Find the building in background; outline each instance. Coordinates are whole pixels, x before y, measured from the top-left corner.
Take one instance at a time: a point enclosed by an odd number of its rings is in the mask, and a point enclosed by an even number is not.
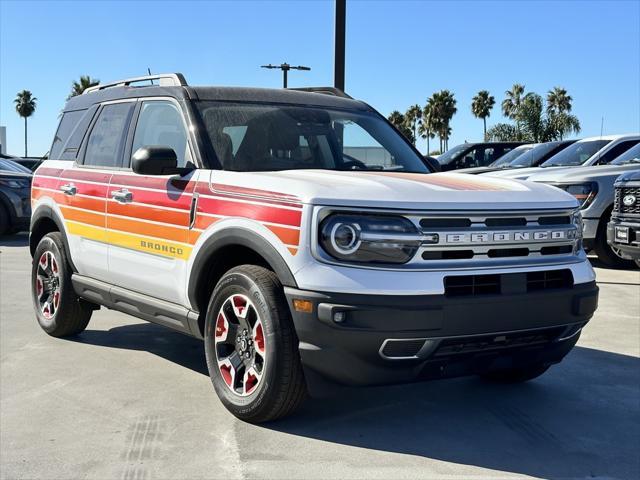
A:
[[[6,154],[6,127],[4,126],[0,126],[0,153],[5,154]]]

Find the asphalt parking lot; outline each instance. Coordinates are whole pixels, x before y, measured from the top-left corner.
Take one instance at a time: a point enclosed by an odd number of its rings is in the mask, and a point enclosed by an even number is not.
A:
[[[584,332],[575,350],[559,365],[534,382],[516,386],[495,386],[473,378],[439,381],[397,387],[357,390],[336,398],[308,401],[297,416],[270,425],[254,426],[240,422],[226,412],[214,394],[207,373],[201,342],[107,309],[95,313],[87,331],[72,340],[53,339],[40,330],[33,316],[29,292],[30,259],[25,235],[0,240],[0,478],[94,478],[98,479],[213,478],[465,478],[640,478],[640,272],[596,269],[601,293],[599,310]]]

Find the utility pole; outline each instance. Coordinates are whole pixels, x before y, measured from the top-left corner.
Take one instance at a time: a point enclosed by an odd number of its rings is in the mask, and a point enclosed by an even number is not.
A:
[[[335,0],[335,42],[334,65],[334,87],[344,91],[345,87],[345,59],[346,17],[346,0]]]
[[[310,71],[311,69],[310,67],[302,66],[292,66],[285,62],[279,65],[274,65],[270,64],[266,65],[262,65],[261,68],[270,69],[278,69],[282,70],[283,74],[283,88],[288,88],[288,72],[291,70],[295,70]]]

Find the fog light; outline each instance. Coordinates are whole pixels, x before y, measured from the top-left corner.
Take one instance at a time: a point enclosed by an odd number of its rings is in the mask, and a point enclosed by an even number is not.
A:
[[[343,323],[346,319],[346,312],[342,311],[338,311],[340,312],[335,312],[333,315],[333,321],[336,323]]]
[[[294,299],[293,302],[294,309],[299,312],[306,313],[312,313],[313,309],[313,302],[308,300],[296,299]]]

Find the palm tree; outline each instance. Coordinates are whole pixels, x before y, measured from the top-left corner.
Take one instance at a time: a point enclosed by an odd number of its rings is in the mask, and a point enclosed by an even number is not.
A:
[[[422,121],[419,127],[419,132],[422,138],[427,140],[427,156],[430,151],[430,139],[435,138],[435,130],[436,132],[433,109],[433,106],[430,98],[427,103],[423,109],[422,116]]]
[[[485,90],[481,90],[472,100],[471,108],[473,115],[477,118],[483,118],[483,130],[485,141],[486,141],[487,130],[486,127],[486,118],[490,116],[490,112],[495,104],[495,98],[489,94],[489,92]]]
[[[75,96],[80,95],[87,89],[91,87],[99,84],[99,79],[92,79],[89,75],[84,75],[80,77],[80,81],[74,81],[72,84],[71,92],[67,99],[69,99]]]
[[[548,91],[547,96],[547,111],[550,113],[558,113],[556,114],[566,113],[570,112],[572,107],[572,97],[568,95],[567,90],[561,87],[556,86],[552,90]]]
[[[395,109],[388,117],[389,122],[395,126],[408,140],[414,143],[413,134],[412,130],[408,127],[406,119],[404,115]]]
[[[27,90],[23,90],[17,94],[16,100],[14,100],[16,112],[22,117],[24,118],[24,125],[25,157],[28,155],[27,138],[27,118],[31,116],[35,111],[37,98],[33,97],[31,92]]]
[[[441,116],[442,125],[441,129],[442,135],[441,135],[444,139],[444,146],[445,150],[448,150],[448,143],[451,133],[450,123],[455,113],[457,112],[456,101],[453,93],[452,93],[447,90],[443,90],[439,92],[441,105]]]
[[[511,89],[505,92],[506,97],[501,104],[503,113],[506,117],[516,121],[516,129],[519,133],[519,121],[518,117],[523,97],[525,86],[520,84],[514,84]]]
[[[418,104],[410,106],[404,116],[407,123],[411,128],[413,133],[413,140],[414,146],[418,135],[418,129],[422,122],[422,109]]]

